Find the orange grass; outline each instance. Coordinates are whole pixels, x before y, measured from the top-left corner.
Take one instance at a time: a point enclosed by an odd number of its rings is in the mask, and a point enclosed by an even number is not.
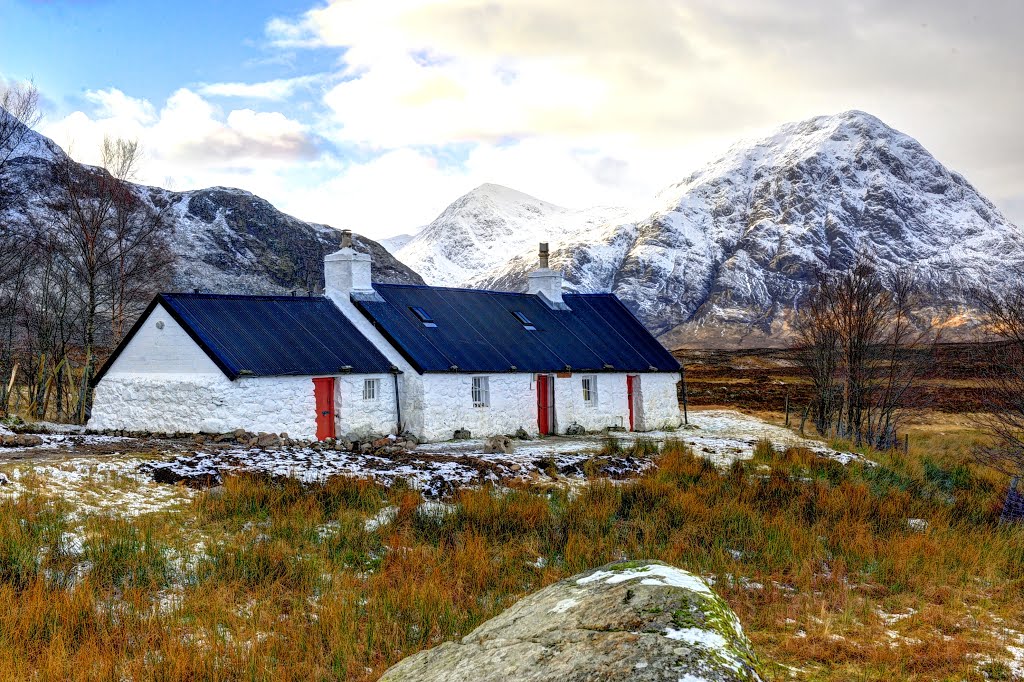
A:
[[[871,453],[881,466],[839,465],[804,450],[782,451],[761,443],[754,460],[721,472],[672,440],[664,446],[658,468],[627,484],[593,480],[573,494],[564,489],[465,490],[441,510],[423,510],[418,492],[402,487],[387,491],[365,481],[341,478],[314,487],[253,477],[230,478],[222,489],[199,495],[189,511],[127,520],[100,516],[73,519],[70,507],[33,495],[0,501],[0,604],[0,680],[156,679],[161,680],[372,680],[405,655],[466,634],[525,594],[571,574],[621,558],[658,558],[714,579],[716,589],[736,610],[764,659],[793,667],[771,666],[770,679],[845,680],[981,680],[1004,669],[993,616],[1018,619],[1024,605],[1024,529],[997,525],[1001,481],[964,463],[972,435],[949,447],[938,433],[912,440],[911,453]],[[397,508],[390,523],[369,530],[364,522],[388,504]],[[928,522],[923,533],[908,526],[908,518]]]

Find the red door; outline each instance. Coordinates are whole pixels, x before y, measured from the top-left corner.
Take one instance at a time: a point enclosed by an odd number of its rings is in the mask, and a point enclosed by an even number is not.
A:
[[[627,398],[629,413],[629,430],[634,431],[634,383],[635,377],[631,375],[627,375],[626,379],[627,385]]]
[[[537,375],[537,398],[538,420],[538,430],[541,435],[548,435],[551,431],[551,406],[549,382],[549,376],[545,374]]]
[[[313,379],[316,409],[317,440],[322,440],[335,437],[335,379],[331,377]]]

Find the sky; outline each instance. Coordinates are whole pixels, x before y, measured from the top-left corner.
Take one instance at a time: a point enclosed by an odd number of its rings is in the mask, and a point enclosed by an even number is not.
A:
[[[1024,5],[1020,0],[336,0],[138,2],[125,0],[0,0],[0,81],[32,81],[42,95],[44,117],[38,128],[83,162],[96,162],[103,135],[138,139],[145,153],[139,180],[179,191],[217,185],[246,188],[299,218],[346,227],[376,239],[416,230],[466,191],[486,182],[502,184],[564,206],[642,205],[660,189],[682,179],[740,139],[757,137],[786,122],[853,109],[865,110],[920,141],[947,166],[962,173],[1018,225],[1024,225],[1024,53],[1020,38]]]

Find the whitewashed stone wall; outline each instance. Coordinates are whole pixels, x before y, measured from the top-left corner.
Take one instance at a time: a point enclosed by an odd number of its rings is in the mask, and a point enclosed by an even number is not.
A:
[[[562,434],[571,424],[576,423],[589,431],[597,431],[610,426],[629,428],[629,412],[626,387],[626,374],[620,373],[578,374],[574,373],[569,377],[555,377],[555,408],[557,431]],[[597,389],[597,404],[588,404],[584,401],[582,382],[584,376],[596,377]]]
[[[223,375],[218,367],[171,316],[162,305],[157,305],[109,370],[107,376],[114,374],[198,374]]]
[[[677,385],[681,379],[679,373],[647,373],[639,375],[639,395],[636,402],[638,408],[635,423],[636,430],[645,431],[677,427],[683,422],[678,400]]]
[[[427,374],[422,377],[427,400],[425,405],[423,439],[429,441],[449,440],[456,429],[467,428],[476,436],[512,433],[521,427],[533,436],[538,434],[536,384],[534,374],[502,374],[480,375],[489,377],[490,407],[482,408],[472,407],[472,374]],[[591,431],[597,431],[609,426],[629,427],[629,413],[625,373],[601,373],[590,375],[572,373],[571,377],[554,378],[556,431],[561,434],[574,422]],[[682,422],[676,395],[677,374],[639,374],[634,426],[641,431],[676,427]],[[588,405],[583,401],[582,376],[597,376],[597,405]]]
[[[498,374],[482,375],[460,374],[424,374],[422,378],[427,399],[423,415],[424,421],[423,438],[428,441],[450,440],[455,430],[462,428],[469,429],[475,437],[499,434],[511,434],[521,427],[533,436],[537,434],[536,388],[531,374]],[[472,399],[472,376],[489,376],[490,407],[474,407]]]
[[[392,375],[342,375],[336,379],[336,393],[337,435],[342,436],[352,434],[361,438],[371,435],[389,434],[395,432],[397,421],[396,415],[394,379]],[[379,390],[375,399],[368,400],[364,399],[364,382],[368,379],[378,379]]]
[[[88,427],[97,430],[122,429],[158,432],[217,433],[241,428],[253,432],[287,433],[291,438],[312,439],[316,436],[314,388],[310,377],[258,377],[230,380],[222,374],[114,373],[112,368],[95,387],[93,412]]]
[[[557,431],[562,434],[574,422],[588,431],[597,431],[609,426],[629,427],[629,411],[626,373],[612,373],[582,374],[573,373],[571,377],[555,377],[555,406]],[[679,374],[657,373],[636,374],[634,430],[645,431],[679,426],[681,418],[676,391],[676,383],[679,379]],[[596,377],[597,397],[596,404],[589,404],[584,401],[582,381],[585,376]]]

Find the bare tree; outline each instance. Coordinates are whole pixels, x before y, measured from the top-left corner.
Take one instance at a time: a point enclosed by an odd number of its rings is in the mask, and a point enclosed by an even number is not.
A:
[[[835,303],[832,299],[833,289],[822,274],[817,276],[818,281],[805,305],[798,309],[795,318],[795,339],[794,348],[798,362],[810,379],[812,386],[812,399],[806,410],[813,415],[817,431],[822,434],[826,433],[834,422],[841,402],[841,389],[838,373],[841,349],[838,330],[832,315]]]
[[[1010,476],[1024,476],[1024,282],[1018,281],[1005,291],[984,291],[978,297],[988,317],[989,330],[1008,343],[1007,362],[989,369],[985,384],[987,411],[978,418],[980,424],[993,438],[994,444],[979,449],[978,454],[980,461]]]
[[[9,397],[8,392],[14,370],[16,319],[18,304],[25,292],[33,265],[31,239],[4,219],[4,214],[14,197],[15,186],[7,179],[6,168],[30,133],[32,127],[38,123],[40,117],[38,92],[31,83],[7,85],[0,83],[0,416],[7,413]]]
[[[60,197],[51,206],[52,225],[57,237],[57,257],[75,280],[81,319],[82,349],[84,357],[77,417],[84,421],[89,407],[89,385],[95,370],[98,344],[119,338],[141,301],[149,298],[165,284],[170,272],[173,257],[168,243],[173,226],[162,213],[147,202],[130,180],[134,178],[141,155],[137,141],[105,139],[102,149],[102,168],[82,166],[68,159],[54,167],[54,183],[60,190]],[[108,313],[112,326],[100,329],[101,316]]]
[[[0,107],[6,115],[0,114],[0,171],[4,167],[41,118],[38,90],[30,83],[7,85],[0,84]]]
[[[914,276],[906,272],[880,273],[868,259],[862,256],[848,271],[836,273],[818,273],[810,295],[796,315],[796,359],[810,378],[812,389],[811,410],[819,433],[848,437],[856,443],[885,449],[893,446],[902,410],[910,406],[914,384],[924,373],[932,356],[927,346],[938,341],[930,324],[914,319],[914,310],[922,303]]]

